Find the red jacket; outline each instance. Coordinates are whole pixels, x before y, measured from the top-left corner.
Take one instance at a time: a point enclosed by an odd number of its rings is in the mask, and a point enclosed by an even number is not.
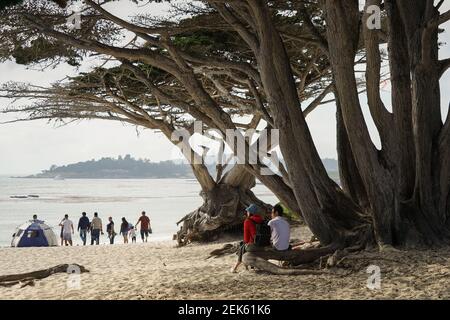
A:
[[[263,222],[264,220],[261,216],[257,215],[254,215],[244,220],[244,243],[249,244],[254,243],[254,241],[256,233],[256,228],[255,223],[258,224]]]

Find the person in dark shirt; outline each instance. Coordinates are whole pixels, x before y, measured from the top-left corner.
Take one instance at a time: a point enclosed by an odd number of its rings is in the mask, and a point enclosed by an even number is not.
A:
[[[141,226],[140,233],[142,240],[142,242],[147,242],[148,240],[149,233],[152,233],[151,225],[150,224],[150,220],[148,216],[146,216],[146,212],[144,210],[141,214],[141,216],[135,226],[135,229],[137,229],[137,226],[140,222]],[[144,237],[145,235],[145,239],[144,241]]]
[[[130,224],[123,216],[122,221],[121,227],[120,229],[120,233],[123,237],[124,241],[124,244],[127,244],[128,242],[128,233],[130,229]]]
[[[106,230],[108,235],[109,241],[110,239],[110,244],[114,244],[114,239],[116,234],[114,228],[114,223],[112,217],[109,217],[109,223],[107,225]]]
[[[86,215],[86,212],[83,212],[82,215],[83,216],[79,219],[78,226],[77,230],[79,231],[80,237],[83,243],[83,245],[86,245],[87,238],[87,234],[89,230],[90,223],[89,219]]]

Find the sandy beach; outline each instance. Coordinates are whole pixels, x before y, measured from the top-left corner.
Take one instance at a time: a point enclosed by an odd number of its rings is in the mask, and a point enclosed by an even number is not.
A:
[[[357,256],[349,256],[344,266],[323,275],[275,276],[242,268],[238,274],[231,274],[230,269],[237,257],[233,254],[218,258],[206,259],[211,251],[222,247],[224,242],[205,245],[191,245],[177,249],[172,241],[146,244],[110,245],[43,248],[0,248],[0,275],[35,271],[61,264],[78,263],[91,271],[80,275],[80,290],[67,287],[68,274],[56,274],[44,279],[36,281],[35,285],[22,288],[18,285],[7,288],[0,288],[0,299],[207,299],[450,299],[450,249],[442,249],[434,251],[417,251],[381,253],[377,252],[366,252]],[[381,289],[373,290],[367,288],[367,265],[376,265],[380,267],[381,275]],[[306,240],[310,234],[303,226],[300,232]],[[294,230],[293,235],[298,234],[299,230]]]

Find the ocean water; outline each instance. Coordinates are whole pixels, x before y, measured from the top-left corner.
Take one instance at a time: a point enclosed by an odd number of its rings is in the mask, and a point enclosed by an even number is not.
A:
[[[58,225],[66,213],[73,222],[75,229],[82,211],[86,211],[91,219],[94,212],[98,212],[104,224],[104,229],[109,216],[113,217],[117,233],[123,216],[133,225],[137,222],[141,211],[145,210],[150,218],[152,223],[153,234],[149,237],[149,241],[155,241],[170,240],[179,229],[176,223],[186,214],[194,210],[203,202],[199,195],[200,187],[195,179],[156,179],[134,180],[108,180],[73,179],[67,180],[39,179],[20,179],[0,177],[0,246],[9,246],[12,236],[17,226],[31,219],[33,214],[37,214],[39,219],[44,221],[53,228],[59,239],[60,229]],[[276,203],[276,198],[264,185],[258,184],[253,190],[260,199],[269,203]],[[37,195],[40,198],[12,199],[10,196]],[[82,243],[76,232],[73,238],[75,245]],[[108,243],[107,236],[101,236],[101,243]],[[122,243],[122,237],[116,236],[116,243]]]

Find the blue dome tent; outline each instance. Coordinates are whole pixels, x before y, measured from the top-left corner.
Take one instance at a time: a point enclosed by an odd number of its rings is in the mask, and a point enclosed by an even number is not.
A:
[[[11,244],[12,247],[41,247],[56,246],[58,245],[58,241],[56,236],[52,229],[42,221],[38,220],[32,220],[20,226],[19,226],[13,236]]]

